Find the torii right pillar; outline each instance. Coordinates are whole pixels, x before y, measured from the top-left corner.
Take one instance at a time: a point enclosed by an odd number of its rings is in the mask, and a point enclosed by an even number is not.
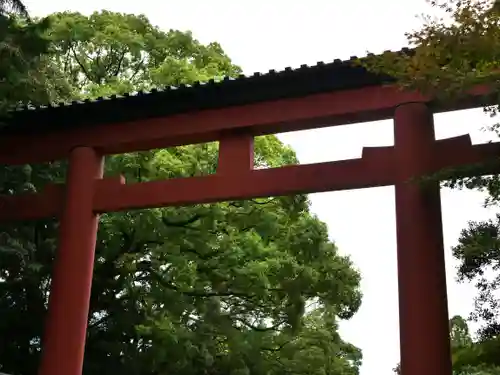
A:
[[[445,263],[439,182],[421,183],[410,180],[414,177],[425,175],[430,169],[433,159],[435,140],[433,114],[424,103],[407,103],[396,108],[394,122],[395,155],[399,166],[397,182],[395,187],[397,238],[399,300],[400,345],[401,353],[401,375],[452,375],[449,331]]]

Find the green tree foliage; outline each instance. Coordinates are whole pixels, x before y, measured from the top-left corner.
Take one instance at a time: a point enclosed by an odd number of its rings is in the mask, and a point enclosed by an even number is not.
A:
[[[500,374],[500,362],[498,357],[499,343],[497,340],[484,340],[480,338],[476,341],[470,335],[467,323],[463,317],[459,316],[455,316],[450,321],[450,325],[453,369],[455,375],[496,375]]]
[[[387,52],[380,56],[374,56],[362,61],[373,71],[388,73],[396,78],[403,87],[415,89],[449,100],[452,95],[454,100],[458,96],[463,95],[465,90],[479,83],[487,84],[495,88],[498,83],[498,62],[500,58],[498,44],[500,40],[500,31],[498,27],[499,13],[491,8],[492,1],[485,0],[446,0],[440,1],[428,0],[434,11],[432,16],[426,16],[421,19],[424,23],[421,29],[406,34],[410,48],[414,48],[414,53],[408,54],[403,53]]]
[[[47,58],[47,54],[49,47],[49,42],[43,35],[49,26],[48,20],[42,20],[36,23],[31,22],[14,15],[5,15],[0,12],[0,75],[2,79],[0,86],[0,112],[5,114],[8,109],[23,104],[40,104],[62,99],[68,95],[68,86],[60,76],[59,71]]]
[[[18,14],[24,17],[28,17],[28,12],[26,7],[22,1],[18,0],[1,0],[0,3],[0,14],[4,15],[13,14]]]
[[[52,24],[48,36],[52,42],[53,58],[77,91],[73,94],[91,98],[132,92],[170,85],[174,86],[228,76],[235,76],[241,72],[240,68],[233,65],[218,43],[202,44],[192,37],[192,33],[173,30],[165,32],[152,25],[146,17],[103,11],[87,16],[77,13],[68,12],[52,14],[49,18]]]
[[[491,89],[493,104],[484,109],[490,116],[497,116],[499,98],[500,36],[500,10],[498,1],[476,0],[428,1],[433,8],[433,16],[423,17],[424,25],[418,30],[407,34],[410,46],[414,48],[413,53],[386,53],[382,56],[365,59],[362,63],[371,70],[390,74],[397,78],[403,88],[416,89],[433,95],[443,101],[460,99],[467,90],[478,84],[485,85]],[[498,366],[498,351],[500,347],[500,324],[499,305],[500,276],[499,217],[494,220],[482,222],[471,222],[462,232],[457,244],[453,250],[454,257],[460,261],[458,276],[461,281],[475,283],[478,293],[472,318],[483,323],[478,342],[468,345],[454,341],[455,349],[454,361],[459,374],[482,374],[491,372],[480,372],[481,366],[489,368]],[[469,178],[460,178],[461,171],[444,171],[433,178],[445,179],[444,186],[481,190],[488,193],[487,204],[498,205],[500,194],[500,175],[478,176],[483,166],[470,166],[468,172],[477,172],[476,176]],[[452,329],[464,329],[464,321],[456,321]],[[498,133],[500,128],[498,123],[489,130]],[[479,370],[472,372],[466,366],[472,366]],[[468,335],[458,335],[464,339]]]
[[[98,236],[84,374],[189,374],[278,375],[293,374],[356,375],[361,362],[361,352],[338,335],[338,320],[350,318],[360,306],[359,275],[347,257],[339,255],[335,246],[328,238],[327,227],[309,212],[309,203],[304,195],[185,207],[155,209],[103,215]],[[60,69],[62,77],[70,84],[72,97],[97,97],[170,84],[190,83],[240,73],[217,43],[202,45],[189,34],[178,31],[161,32],[144,17],[102,11],[88,17],[75,13],[58,13],[49,17],[50,27],[44,34],[51,42],[46,60]],[[28,375],[36,372],[52,262],[55,252],[57,227],[52,220],[4,226],[0,250],[0,333],[9,340],[0,340],[0,372]],[[217,142],[114,156],[107,159],[106,174],[124,174],[129,183],[215,173],[218,151]],[[14,171],[2,168],[2,192],[35,190],[49,181],[63,181],[64,169],[59,163],[48,166],[25,166]],[[278,166],[297,162],[294,152],[273,136],[256,138],[256,167]]]
[[[450,321],[450,336],[453,371],[453,375],[496,375],[500,374],[500,361],[498,357],[499,342],[492,340],[474,340],[469,331],[468,324],[464,318],[460,316],[454,316]],[[399,363],[393,371],[397,374],[401,374]]]
[[[54,221],[47,220],[34,224],[3,224],[0,231],[0,337],[0,371],[9,369],[11,364],[18,363],[13,373],[29,374],[36,372],[36,362],[46,304],[49,281],[48,272],[52,258],[56,229]],[[46,103],[63,98],[69,93],[68,86],[58,73],[57,67],[53,66],[48,59],[49,42],[43,35],[49,26],[47,19],[35,23],[20,17],[19,13],[25,16],[23,9],[15,6],[17,2],[1,2],[0,7],[0,72],[2,79],[0,86],[0,113],[3,118],[9,115],[7,111],[21,105],[36,105]],[[0,166],[0,193],[7,194],[30,192],[50,182],[62,181],[63,170],[58,162],[47,166]]]

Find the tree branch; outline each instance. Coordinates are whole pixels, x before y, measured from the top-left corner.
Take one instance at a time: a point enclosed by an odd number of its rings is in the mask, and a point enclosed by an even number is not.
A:
[[[276,352],[280,351],[287,345],[295,341],[295,339],[292,339],[282,344],[275,348],[271,348],[261,347],[261,350],[266,351],[272,352]]]
[[[112,75],[116,77],[117,77],[120,72],[121,67],[123,63],[126,53],[127,52],[123,51],[117,65],[115,70]]]
[[[139,71],[143,66],[145,58],[144,56],[139,63],[137,65],[135,69],[130,78],[131,82],[133,80]]]
[[[251,324],[243,319],[239,318],[235,318],[235,320],[241,323],[247,327],[257,332],[264,332],[275,331],[280,328],[279,327],[285,323],[285,321],[281,321],[274,325],[270,327],[258,327]]]
[[[208,298],[217,297],[237,297],[246,299],[258,297],[256,294],[246,293],[229,290],[225,291],[203,291],[191,289],[192,290],[183,290],[173,284],[168,282],[156,271],[152,269],[150,261],[142,261],[138,263],[137,271],[141,272],[148,272],[150,277],[163,287],[168,289],[173,290],[181,294],[192,297]],[[279,291],[285,291],[283,290],[274,288],[267,290],[276,292]],[[140,278],[144,281],[146,281],[146,278]]]
[[[89,74],[85,67],[84,66],[80,61],[77,55],[73,44],[70,45],[70,50],[72,51],[74,59],[80,67],[85,75],[89,81],[93,81],[89,75]]]
[[[167,219],[166,216],[162,216],[162,221],[165,226],[178,227],[186,227],[203,218],[204,216],[200,214],[195,214],[195,215],[188,219],[181,221],[174,222]]]

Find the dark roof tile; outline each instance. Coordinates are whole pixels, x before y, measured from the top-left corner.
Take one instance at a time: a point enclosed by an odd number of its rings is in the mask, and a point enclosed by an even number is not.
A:
[[[154,117],[165,116],[189,111],[232,106],[262,101],[296,97],[324,92],[360,88],[394,81],[391,77],[378,75],[367,71],[356,63],[358,57],[353,56],[348,60],[335,59],[332,63],[318,62],[315,66],[302,65],[297,69],[287,67],[280,71],[271,70],[267,73],[257,72],[250,76],[240,75],[236,78],[211,79],[206,82],[197,82],[191,85],[169,86],[162,88],[154,88],[147,92],[142,91],[107,97],[100,97],[94,100],[74,101],[70,103],[58,103],[36,107],[30,105],[18,108],[2,121],[4,125],[0,130],[0,135],[13,132],[41,132],[49,128],[67,126],[91,126],[105,123],[130,121]],[[411,49],[402,49],[401,53],[411,53]]]

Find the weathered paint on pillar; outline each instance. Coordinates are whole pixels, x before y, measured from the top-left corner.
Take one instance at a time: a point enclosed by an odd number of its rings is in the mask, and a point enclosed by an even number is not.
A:
[[[78,147],[71,152],[69,159],[69,167],[66,186],[65,204],[60,222],[59,247],[55,262],[49,305],[49,310],[42,351],[42,358],[39,370],[39,375],[81,375],[83,366],[84,350],[88,318],[98,217],[93,213],[92,204],[96,179],[102,178],[103,170],[103,158],[90,148]]]
[[[440,193],[439,182],[424,184],[409,181],[412,177],[424,174],[432,161],[433,143],[435,139],[432,112],[422,103],[407,103],[396,108],[394,126],[396,156],[399,162],[398,181],[395,188],[397,237],[401,364],[402,375],[452,375],[451,365],[446,282]]]

